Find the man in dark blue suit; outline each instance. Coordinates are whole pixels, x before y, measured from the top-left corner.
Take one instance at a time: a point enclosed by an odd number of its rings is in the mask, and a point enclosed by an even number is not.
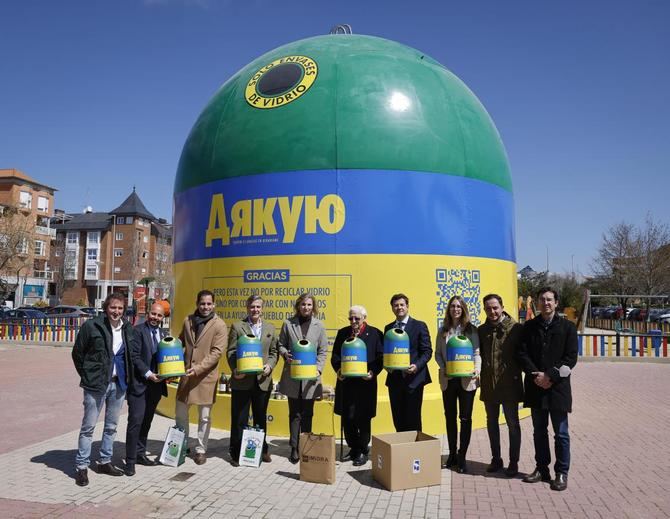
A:
[[[389,372],[386,380],[394,425],[397,432],[416,430],[422,430],[421,412],[424,386],[432,381],[427,366],[428,362],[432,356],[432,349],[429,331],[425,323],[409,317],[409,300],[407,296],[401,293],[393,295],[390,302],[392,310],[396,317],[395,321],[385,326],[384,333],[393,328],[401,328],[408,334],[410,341],[410,365],[408,369],[403,371],[397,370]]]
[[[148,435],[156,408],[162,396],[167,396],[166,382],[157,377],[157,355],[158,345],[164,335],[161,326],[164,316],[164,310],[162,305],[155,303],[151,307],[147,320],[141,324],[137,325],[134,329],[140,348],[140,357],[134,366],[135,372],[134,381],[128,389],[127,399],[129,412],[126,439],[126,475],[131,476],[135,474],[135,463],[150,466],[158,464],[146,457],[146,446]]]

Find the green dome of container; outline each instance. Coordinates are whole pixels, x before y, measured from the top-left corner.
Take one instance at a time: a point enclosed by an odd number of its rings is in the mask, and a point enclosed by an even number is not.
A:
[[[201,184],[233,177],[286,171],[360,169],[421,171],[442,173],[486,181],[511,192],[511,181],[505,151],[491,118],[478,100],[462,81],[433,59],[414,49],[392,41],[364,35],[327,35],[309,38],[274,49],[245,66],[221,87],[198,118],[184,146],[176,177],[175,194]],[[260,108],[247,100],[254,90],[271,108]]]

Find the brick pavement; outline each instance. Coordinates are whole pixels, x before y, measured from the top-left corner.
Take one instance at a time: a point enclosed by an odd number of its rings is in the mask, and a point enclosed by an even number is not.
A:
[[[99,475],[89,471],[91,483],[86,489],[74,485],[72,466],[81,411],[80,396],[70,374],[58,374],[59,366],[69,366],[69,351],[61,348],[27,348],[22,352],[0,347],[0,384],[3,393],[0,420],[19,433],[22,448],[17,448],[16,439],[3,434],[0,444],[0,517],[222,517],[226,516],[287,518],[314,517],[433,517],[670,517],[668,491],[670,456],[666,438],[670,420],[668,364],[581,363],[574,379],[575,411],[571,417],[573,458],[568,491],[561,493],[552,492],[546,484],[529,485],[502,477],[486,477],[483,470],[490,456],[485,429],[474,432],[469,454],[471,473],[465,476],[443,470],[441,486],[391,493],[379,487],[371,478],[370,466],[359,468],[337,463],[337,484],[330,486],[299,482],[298,468],[287,461],[288,448],[285,439],[271,439],[274,461],[258,469],[232,468],[223,458],[228,449],[228,433],[213,429],[208,463],[197,467],[190,459],[179,468],[138,466],[135,478]],[[41,364],[42,360],[54,368],[49,372],[35,367],[49,391],[42,396],[40,421],[33,422],[27,413],[17,413],[18,404],[7,406],[6,390],[16,396],[23,382],[7,372],[16,365],[30,379],[32,364]],[[521,468],[530,472],[534,466],[530,420],[524,420]],[[158,416],[150,438],[149,449],[158,452],[170,420]],[[179,472],[194,473],[188,480],[179,483],[170,479]],[[115,443],[117,462],[124,453],[123,442]],[[123,441],[126,421],[122,419],[117,438]],[[93,452],[95,460],[101,431],[98,426]],[[21,406],[30,407],[29,402],[19,396]]]
[[[670,517],[670,444],[668,436],[670,429],[670,365],[665,363],[601,362],[579,363],[573,378],[573,412],[569,417],[571,440],[571,465],[568,490],[559,493],[551,491],[547,483],[527,484],[521,482],[521,476],[511,481],[501,475],[492,477],[483,471],[491,458],[486,430],[475,431],[470,448],[472,475],[452,475],[452,518],[502,517],[507,518],[567,517],[638,518]],[[531,420],[522,420],[522,447],[520,470],[530,472],[534,467]],[[508,446],[506,427],[501,427],[502,450],[505,461]],[[553,462],[553,436],[550,432]]]

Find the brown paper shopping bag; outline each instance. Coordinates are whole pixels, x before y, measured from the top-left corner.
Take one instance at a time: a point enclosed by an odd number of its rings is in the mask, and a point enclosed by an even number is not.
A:
[[[329,435],[321,435],[310,433],[302,433],[300,436],[300,480],[317,483],[335,484],[335,440],[333,436]]]

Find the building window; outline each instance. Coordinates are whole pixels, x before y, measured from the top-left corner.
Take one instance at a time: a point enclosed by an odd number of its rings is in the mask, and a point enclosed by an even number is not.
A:
[[[143,242],[146,243],[150,242],[149,241],[149,237],[148,236],[144,236],[143,238]]]
[[[95,231],[93,232],[88,232],[87,235],[87,243],[90,245],[94,244],[98,244],[100,239],[100,231]]]
[[[143,260],[144,259],[147,259],[149,256],[149,252],[145,250],[142,255]]]
[[[116,217],[116,224],[119,225],[123,225],[125,220],[124,217],[120,216],[118,217]]]
[[[117,232],[116,235],[116,241],[122,241],[123,239],[123,233],[121,232]]]
[[[61,256],[61,252],[60,249],[56,249],[54,252],[55,257],[59,257]]]
[[[146,272],[146,268],[142,268],[141,271],[142,274],[145,274]]]
[[[28,241],[26,238],[22,238],[20,242],[18,243],[17,248],[17,253],[20,254],[27,254],[28,252]]]
[[[93,267],[87,267],[86,270],[86,277],[90,279],[91,278],[97,278],[97,267],[95,266],[91,266]]]
[[[43,256],[45,253],[45,241],[35,240],[34,244],[35,248],[34,252],[36,256]]]
[[[98,258],[98,249],[87,249],[87,260],[94,261],[96,261]]]
[[[74,245],[78,244],[78,233],[76,232],[68,232],[67,235],[67,244],[74,244]]]
[[[49,205],[49,201],[47,197],[39,196],[38,197],[38,209],[39,211],[48,212]]]
[[[117,257],[122,257],[123,255],[123,249],[119,249],[114,249],[114,256]]]
[[[29,192],[21,191],[20,194],[20,206],[24,208],[31,208],[32,206],[32,194]]]
[[[125,219],[125,223],[128,224],[132,224],[133,222],[133,217],[126,217]]]
[[[114,270],[115,273],[117,273],[121,272],[121,268],[119,267],[115,267]]]

